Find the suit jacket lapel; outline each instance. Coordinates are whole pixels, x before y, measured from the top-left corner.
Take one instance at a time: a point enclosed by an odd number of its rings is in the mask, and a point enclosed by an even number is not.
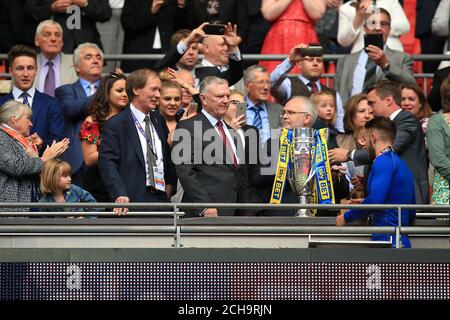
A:
[[[122,112],[126,113],[126,117],[124,123],[124,127],[129,140],[130,144],[135,151],[142,166],[145,170],[145,161],[142,148],[138,134],[137,129],[135,124],[131,113],[131,109],[128,107]]]
[[[32,110],[32,117],[33,127],[35,127],[37,123],[38,116],[42,108],[41,105],[41,101],[43,97],[41,92],[40,94],[40,92],[36,90],[33,99],[31,108]]]
[[[77,80],[74,85],[74,87],[78,95],[78,96],[82,97],[81,96],[87,97],[86,93],[80,81],[81,80]]]

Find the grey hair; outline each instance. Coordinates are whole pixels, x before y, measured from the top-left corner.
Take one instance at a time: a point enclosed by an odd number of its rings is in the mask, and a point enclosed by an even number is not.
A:
[[[80,44],[75,50],[73,54],[73,62],[74,66],[77,66],[79,64],[80,60],[80,58],[81,50],[85,48],[94,48],[98,50],[99,51],[102,58],[103,60],[104,55],[102,50],[99,48],[97,44],[88,42],[87,42]]]
[[[214,84],[219,85],[226,84],[228,87],[228,81],[225,79],[213,76],[207,76],[209,77],[205,77],[200,84],[200,88],[199,89],[200,93],[206,94],[207,93],[210,86]]]
[[[243,78],[244,82],[252,82],[254,79],[255,78],[254,73],[255,71],[260,72],[267,72],[267,68],[260,65],[253,65],[249,67],[244,71]]]
[[[53,20],[47,19],[49,20],[45,20],[39,23],[36,29],[36,35],[43,35],[43,30],[46,25],[52,25],[57,26],[62,36],[63,34],[63,30],[60,24],[57,22]]]
[[[19,118],[23,115],[26,114],[31,116],[32,115],[32,111],[30,107],[17,101],[13,100],[7,100],[0,108],[0,124],[5,124],[9,121],[11,117]]]
[[[317,114],[317,110],[314,104],[310,98],[309,97],[301,96],[293,96],[290,100],[294,99],[298,99],[302,100],[302,102],[306,110],[304,111],[307,112],[311,117],[311,124],[312,126],[315,122],[317,118],[318,112]]]

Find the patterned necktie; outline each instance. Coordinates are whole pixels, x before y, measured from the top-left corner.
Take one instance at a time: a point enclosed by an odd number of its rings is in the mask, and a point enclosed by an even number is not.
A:
[[[233,165],[235,170],[237,170],[237,161],[235,156],[231,145],[229,141],[226,136],[225,132],[223,128],[223,124],[222,121],[218,121],[217,124],[218,129],[223,143],[224,143],[226,152],[233,160]]]
[[[315,82],[309,82],[308,85],[311,89],[310,88],[311,93],[315,93],[315,92],[319,91],[317,86]]]
[[[44,93],[54,97],[55,95],[55,72],[53,68],[53,62],[52,62],[49,60],[46,65],[48,66],[48,70],[47,74],[45,78],[44,87]]]
[[[254,111],[255,112],[255,116],[253,120],[253,126],[255,126],[258,130],[260,133],[262,129],[262,119],[260,113],[264,109],[260,106],[256,106],[256,105],[250,108],[250,109]]]
[[[363,85],[363,89],[362,92],[366,92],[369,87],[375,83],[376,77],[376,73],[377,65],[374,61],[369,58],[366,64],[366,72]]]
[[[22,98],[22,103],[30,107],[31,107],[28,100],[28,93],[26,92],[22,92],[22,94],[18,97]]]
[[[152,187],[155,187],[154,174],[153,168],[156,167],[156,162],[153,151],[154,152],[156,150],[152,150],[153,146],[148,143],[147,144],[147,162],[149,175],[150,183]],[[151,143],[153,140],[149,123],[150,121],[149,117],[148,115],[144,117],[145,127],[145,131],[146,135]]]
[[[96,90],[95,84],[93,83],[92,82],[89,86],[90,90],[90,94],[89,95],[91,96],[95,94]]]

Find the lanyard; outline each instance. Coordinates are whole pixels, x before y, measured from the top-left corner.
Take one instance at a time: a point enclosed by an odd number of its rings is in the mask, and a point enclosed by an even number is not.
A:
[[[136,126],[145,139],[147,143],[148,148],[150,148],[155,158],[155,160],[158,160],[158,157],[154,150],[156,150],[155,142],[153,137],[154,137],[155,132],[153,127],[154,126],[149,124],[150,129],[151,127],[152,133],[152,138],[151,142],[150,139],[145,132],[135,116],[133,112],[131,112],[133,118]],[[150,122],[150,118],[149,116],[149,120]]]

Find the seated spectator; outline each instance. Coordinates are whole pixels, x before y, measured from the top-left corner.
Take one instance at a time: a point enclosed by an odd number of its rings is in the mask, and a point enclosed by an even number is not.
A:
[[[127,77],[126,88],[130,103],[122,112],[105,122],[102,133],[102,143],[99,156],[99,168],[102,180],[112,200],[117,203],[142,202],[148,202],[151,209],[151,202],[167,202],[172,195],[176,184],[176,175],[170,155],[170,150],[167,142],[168,130],[164,120],[155,110],[160,96],[161,81],[155,71],[148,69],[140,69],[132,73]],[[117,208],[113,210],[119,215],[126,214],[129,208]]]
[[[449,198],[450,192],[449,188],[450,176],[450,76],[443,83],[441,87],[442,109],[438,114],[431,116],[426,134],[428,143],[428,154],[431,162],[435,169],[433,184],[432,204],[449,204]]]
[[[64,139],[60,142],[54,142],[44,150],[41,157],[39,157],[36,145],[30,137],[32,111],[30,107],[14,100],[10,100],[3,104],[0,108],[0,202],[10,202],[14,203],[23,202],[38,202],[38,191],[39,175],[43,168],[44,163],[61,155],[67,148],[69,143],[68,139]],[[0,211],[28,211],[28,209],[22,208],[2,208]]]
[[[272,136],[272,130],[278,130],[280,123],[280,117],[283,107],[278,104],[269,102],[271,82],[270,80],[270,76],[266,68],[259,65],[253,65],[246,69],[244,73],[244,84],[247,91],[246,104],[247,109],[246,114],[246,120],[248,125],[252,125],[258,129],[260,143],[265,144]]]
[[[37,55],[37,75],[35,79],[34,86],[40,91],[54,97],[56,88],[62,85],[73,83],[77,78],[75,70],[73,66],[73,54],[65,54],[62,52],[63,42],[63,31],[61,25],[52,20],[45,20],[40,23],[36,29],[35,44],[41,52]]]
[[[352,204],[416,204],[415,197],[413,177],[405,162],[394,152],[393,144],[396,131],[394,122],[386,118],[378,117],[373,119],[366,124],[366,128],[370,131],[370,145],[369,149],[372,150],[371,160],[373,161],[372,171],[368,183],[368,196],[364,199],[353,199],[349,201]],[[364,210],[352,209],[336,217],[336,225],[342,226],[351,221],[364,218],[371,217],[371,224],[375,226],[398,226],[398,213],[397,209],[374,210]],[[415,210],[407,209],[403,209],[401,216],[401,226],[407,226],[411,224],[415,218]],[[390,241],[396,247],[395,234],[372,234],[372,240],[377,241]],[[411,247],[409,239],[407,235],[403,234],[399,246],[407,248]]]
[[[412,70],[412,57],[402,52],[396,50],[392,50],[386,42],[391,30],[391,16],[387,10],[380,8],[378,12],[371,14],[367,19],[364,28],[366,34],[382,34],[385,45],[383,50],[371,44],[366,48],[345,56],[338,60],[336,72],[335,86],[335,90],[339,92],[341,98],[344,103],[352,96],[359,93],[366,92],[368,88],[376,82],[382,79],[387,79],[399,83],[416,82]]]
[[[64,123],[63,118],[58,101],[54,98],[35,89],[33,85],[35,78],[37,69],[36,58],[36,52],[32,48],[21,45],[17,45],[10,49],[8,56],[10,64],[10,70],[13,84],[12,91],[8,94],[0,97],[0,104],[12,99],[27,105],[34,110],[32,120],[33,125],[31,130],[32,138],[37,138],[34,141],[40,149],[41,155],[46,146],[51,145],[55,140],[60,142],[65,136]]]
[[[400,88],[401,88],[402,99],[401,106],[402,109],[410,112],[415,115],[421,124],[424,134],[426,133],[428,122],[432,114],[431,108],[427,101],[425,96],[421,88],[415,83],[409,83],[407,84],[402,84]]]
[[[159,112],[163,117],[166,121],[166,124],[169,130],[169,135],[174,131],[177,125],[177,121],[176,116],[181,106],[182,93],[181,88],[177,83],[170,81],[164,81],[161,86],[160,96],[159,101]]]
[[[99,48],[103,48],[100,36],[96,26],[96,22],[104,22],[109,20],[112,16],[112,12],[107,0],[73,0],[69,1],[65,0],[27,0],[25,5],[25,14],[30,21],[37,23],[45,20],[52,19],[61,25],[63,29],[64,44],[63,49],[64,53],[72,54],[78,46],[86,42],[91,42],[96,44]],[[73,12],[67,9],[72,5],[79,6],[81,15],[78,18],[80,22],[80,26],[74,25]]]
[[[121,16],[121,23],[124,31],[123,54],[157,54],[163,53],[170,48],[170,40],[173,33],[180,28],[185,28],[183,22],[181,26],[177,24],[183,16],[184,9],[179,8],[177,1],[173,0],[166,1],[154,0],[129,0],[124,3]],[[148,67],[153,68],[155,61],[141,60],[124,60],[121,64],[123,70],[128,73],[138,69]]]
[[[343,132],[343,121],[344,111],[340,95],[332,89],[326,86],[320,82],[322,75],[324,65],[323,61],[323,57],[303,57],[300,52],[301,48],[306,48],[308,45],[301,43],[290,49],[288,58],[278,65],[270,75],[270,79],[272,83],[271,91],[272,95],[278,99],[281,104],[285,104],[287,100],[294,96],[304,96],[309,97],[313,93],[317,91],[328,91],[336,96],[337,113],[336,115],[335,128],[339,131]],[[294,78],[287,78],[288,74],[297,64],[301,70],[299,76]]]
[[[40,186],[40,190],[43,195],[39,202],[44,203],[92,203],[96,202],[93,196],[85,190],[75,185],[71,184],[71,168],[69,163],[58,159],[53,159],[44,164],[41,176]],[[59,212],[60,211],[79,212],[88,211],[98,211],[98,208],[84,208],[53,207],[49,208],[43,208],[41,211]]]
[[[81,142],[78,138],[81,125],[87,115],[87,110],[100,83],[101,74],[104,63],[103,53],[96,44],[90,43],[85,43],[76,48],[74,55],[74,66],[79,79],[75,82],[71,84],[64,85],[56,89],[55,94],[56,98],[60,101],[65,120],[66,136],[71,139],[71,144],[63,159],[70,163],[73,171],[72,178],[75,184],[83,187],[86,167],[83,163],[83,156],[81,148]]]
[[[338,41],[341,46],[345,47],[352,46],[352,53],[362,50],[364,46],[364,31],[366,19],[371,15],[376,8],[384,8],[391,16],[395,17],[390,25],[390,32],[385,42],[390,49],[399,51],[403,51],[403,46],[400,40],[400,36],[409,32],[410,26],[408,19],[403,9],[398,0],[376,0],[376,7],[372,6],[373,0],[366,0],[356,1],[352,0],[342,5],[339,9]]]
[[[109,119],[122,111],[128,104],[128,97],[126,91],[126,78],[123,74],[111,73],[103,78],[95,95],[87,110],[88,116],[81,125],[78,138],[81,140],[81,150],[86,168],[86,172],[84,178],[84,188],[93,195],[98,202],[107,202],[111,201],[102,181],[98,168],[99,149],[102,141],[102,131],[104,123]]]

